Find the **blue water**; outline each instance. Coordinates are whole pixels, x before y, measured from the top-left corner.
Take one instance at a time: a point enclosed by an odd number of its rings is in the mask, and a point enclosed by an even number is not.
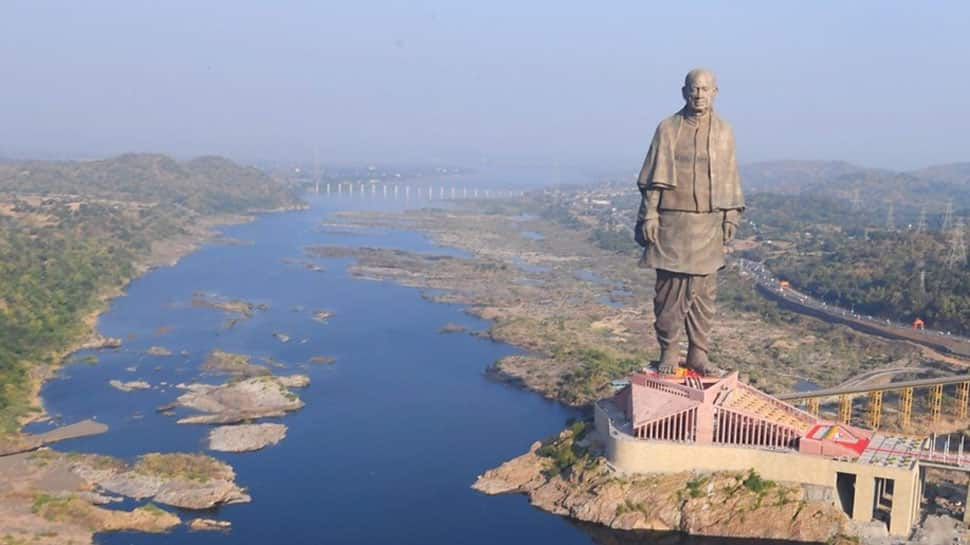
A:
[[[435,246],[419,233],[381,229],[341,233],[318,228],[333,212],[350,209],[400,209],[405,203],[312,197],[310,210],[261,216],[255,222],[225,229],[226,236],[253,242],[248,245],[208,245],[171,268],[158,269],[134,281],[99,320],[101,333],[126,340],[121,350],[76,353],[72,361],[94,353],[99,363],[70,363],[43,390],[44,403],[55,422],[31,425],[30,432],[91,417],[111,426],[106,434],[59,443],[57,449],[104,453],[129,459],[151,451],[205,451],[206,426],[183,426],[154,410],[182,393],[173,384],[224,379],[199,373],[199,365],[212,348],[241,352],[283,363],[277,374],[306,373],[312,385],[298,392],[307,407],[277,420],[290,427],[281,444],[253,453],[208,453],[233,465],[239,484],[249,489],[253,503],[225,506],[204,513],[174,510],[186,520],[200,515],[231,521],[231,532],[188,532],[182,527],[169,534],[109,533],[96,538],[101,545],[184,544],[541,544],[741,543],[673,535],[611,531],[603,527],[579,524],[530,507],[524,495],[485,496],[468,488],[479,473],[525,451],[534,440],[557,433],[576,412],[529,392],[487,379],[482,372],[491,362],[517,349],[467,334],[438,334],[441,325],[454,321],[473,331],[487,328],[488,323],[465,314],[460,306],[428,302],[417,289],[351,278],[345,271],[350,259],[311,259],[301,249],[312,244],[376,246],[460,256],[464,253]],[[226,313],[190,306],[197,291],[262,303],[270,307],[226,330]],[[152,390],[123,393],[107,385],[110,379],[150,381]],[[305,364],[316,355],[335,355],[335,365]],[[325,325],[311,319],[317,308],[335,312]],[[167,347],[174,356],[145,356],[150,345]],[[325,269],[320,273],[285,260],[309,260]],[[285,332],[292,340],[283,344],[271,334]],[[126,500],[121,507],[132,509],[138,503]]]
[[[127,340],[121,350],[97,352],[98,364],[73,363],[43,388],[44,403],[59,423],[93,417],[111,426],[107,434],[60,443],[58,449],[97,452],[128,458],[152,451],[204,451],[207,427],[179,425],[154,409],[180,394],[171,384],[200,380],[199,364],[212,348],[270,357],[287,365],[277,373],[308,373],[313,383],[299,393],[308,406],[279,420],[289,426],[288,436],[278,445],[252,454],[209,453],[234,465],[239,483],[249,489],[254,502],[223,507],[204,515],[232,521],[230,533],[104,534],[97,539],[104,544],[179,544],[460,543],[591,543],[591,537],[565,519],[531,508],[523,496],[486,497],[468,488],[478,474],[526,450],[534,440],[557,432],[575,412],[533,394],[485,378],[485,366],[516,349],[469,335],[440,335],[437,329],[449,321],[476,331],[488,324],[465,314],[460,306],[427,302],[417,290],[388,283],[352,279],[346,272],[347,259],[316,259],[324,273],[282,262],[284,258],[304,259],[302,247],[312,244],[369,245],[451,254],[414,232],[389,231],[342,234],[317,230],[318,223],[336,209],[400,205],[319,197],[307,211],[265,215],[253,223],[224,229],[227,236],[253,242],[242,246],[208,245],[171,268],[158,269],[136,280],[99,320],[100,332]],[[223,311],[190,307],[192,294],[199,291],[268,304],[269,308],[225,331]],[[123,393],[107,385],[111,379],[143,379],[156,386],[151,390]],[[335,365],[302,365],[314,355],[335,355]],[[165,346],[175,354],[166,358],[142,354],[151,345]],[[311,319],[316,308],[335,312],[325,325]],[[271,336],[277,330],[292,337],[285,345]],[[159,326],[172,327],[171,333],[156,335]]]

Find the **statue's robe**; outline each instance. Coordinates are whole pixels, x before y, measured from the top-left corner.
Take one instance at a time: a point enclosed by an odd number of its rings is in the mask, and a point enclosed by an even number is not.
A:
[[[704,275],[714,273],[724,265],[723,225],[725,221],[736,225],[744,204],[737,167],[733,132],[728,124],[713,112],[699,120],[682,110],[660,122],[638,178],[638,186],[643,196],[638,220],[642,222],[652,213],[645,204],[651,191],[660,191],[659,208],[660,229],[657,244],[644,243],[646,247],[640,266],[680,273]]]

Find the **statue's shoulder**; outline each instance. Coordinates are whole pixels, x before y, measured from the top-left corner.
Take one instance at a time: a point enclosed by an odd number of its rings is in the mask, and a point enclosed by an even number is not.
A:
[[[663,119],[659,122],[655,131],[655,138],[660,137],[671,138],[675,136],[678,128],[682,119],[682,110],[681,110]]]
[[[723,118],[716,113],[712,111],[711,113],[713,121],[718,125],[719,129],[729,134],[733,134],[733,129],[732,125]]]
[[[683,118],[683,110],[680,110],[665,118],[658,124],[658,129],[674,128],[680,123]]]

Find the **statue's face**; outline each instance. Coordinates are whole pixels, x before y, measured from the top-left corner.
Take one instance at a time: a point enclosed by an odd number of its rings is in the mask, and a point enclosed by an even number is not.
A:
[[[712,74],[706,72],[702,72],[691,79],[690,79],[682,89],[683,96],[687,104],[688,109],[695,114],[703,114],[707,112],[711,109],[714,97],[716,96],[718,90]]]

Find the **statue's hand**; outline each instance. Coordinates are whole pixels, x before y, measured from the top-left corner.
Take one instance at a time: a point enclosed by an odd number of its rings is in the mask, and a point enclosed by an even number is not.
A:
[[[644,236],[647,241],[652,244],[656,244],[658,239],[660,224],[659,219],[649,219],[644,222]]]
[[[726,243],[730,242],[734,239],[736,231],[736,227],[733,223],[725,222],[723,224],[723,242]]]

